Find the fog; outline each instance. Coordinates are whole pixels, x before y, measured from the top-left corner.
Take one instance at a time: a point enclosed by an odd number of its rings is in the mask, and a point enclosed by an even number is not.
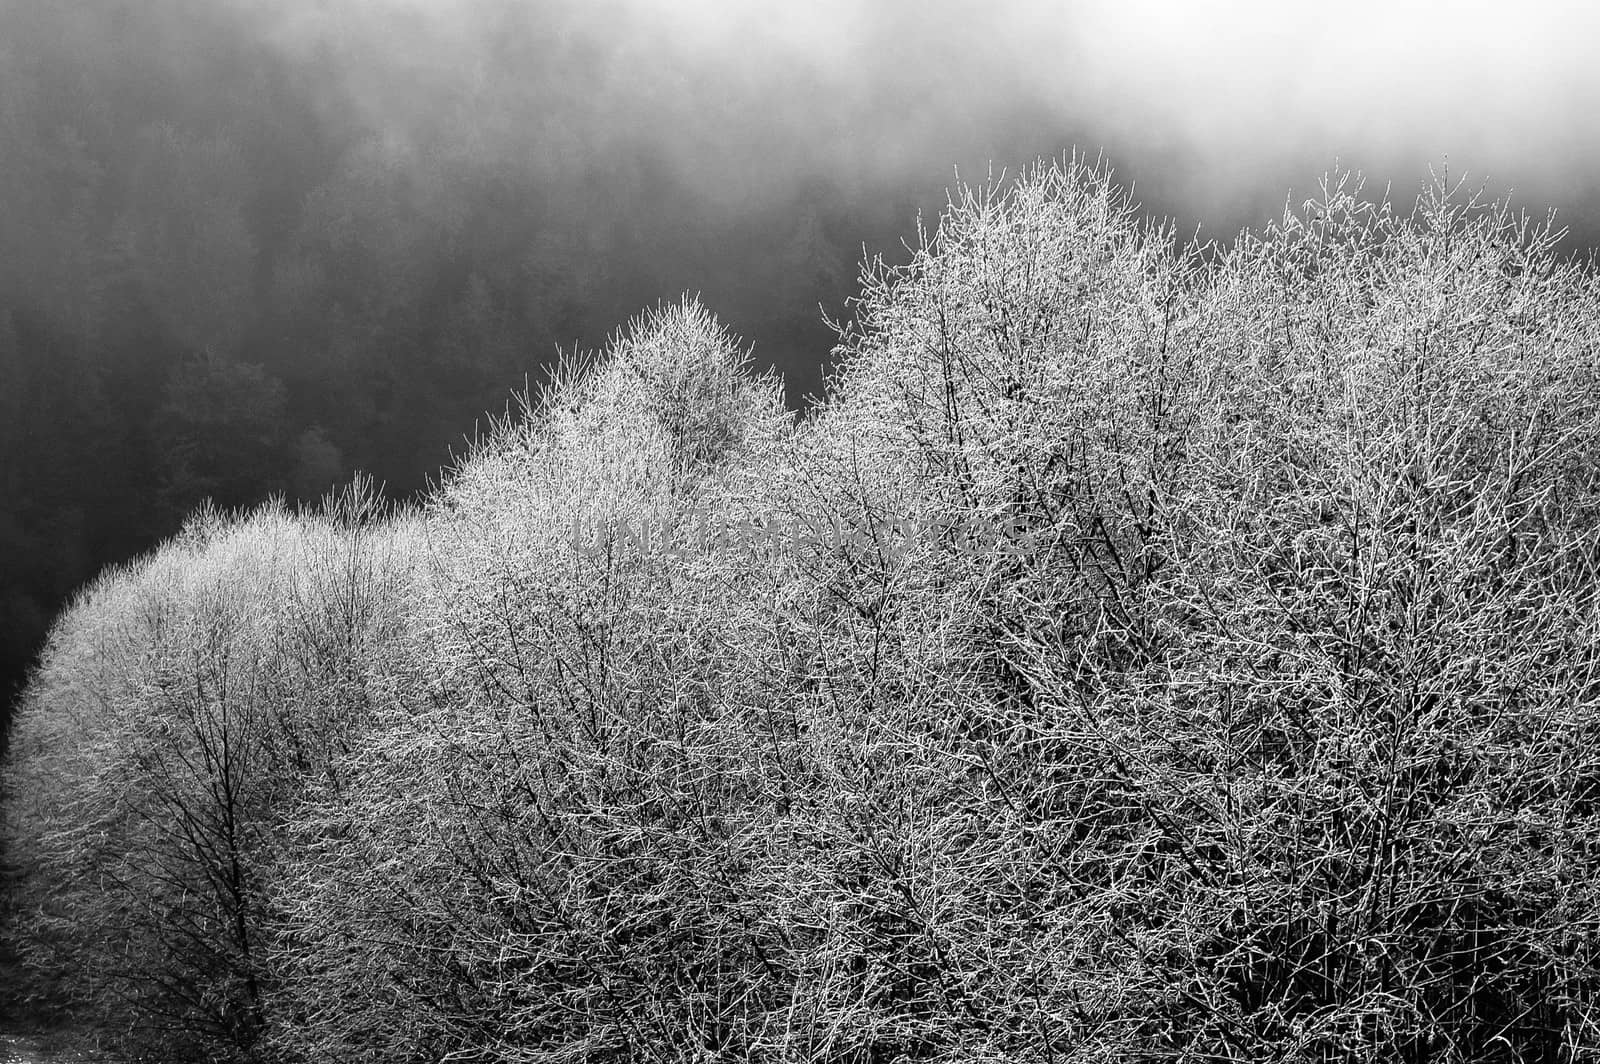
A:
[[[361,122],[410,143],[444,120],[452,144],[535,164],[575,150],[596,153],[646,143],[721,208],[734,212],[781,200],[806,179],[822,175],[853,193],[937,187],[961,164],[970,174],[1077,146],[1092,153],[1105,149],[1119,169],[1139,178],[1156,209],[1228,230],[1280,205],[1289,185],[1307,189],[1331,165],[1358,166],[1409,189],[1437,162],[1517,190],[1528,205],[1588,215],[1597,139],[1586,119],[1600,100],[1600,79],[1588,51],[1600,25],[1593,5],[1388,2],[1289,5],[1262,0],[1083,0],[1070,4],[1022,0],[815,0],[612,0],[528,3],[502,0],[361,0],[336,5],[306,1],[252,7],[257,32],[300,62],[322,54],[337,71],[325,106],[351,108]],[[583,144],[553,144],[544,133],[562,113],[583,117]],[[530,92],[553,55],[583,57],[561,84]]]

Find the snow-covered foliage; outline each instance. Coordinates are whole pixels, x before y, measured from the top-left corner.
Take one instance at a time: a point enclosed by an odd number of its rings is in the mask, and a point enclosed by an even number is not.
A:
[[[728,334],[695,302],[644,315],[598,360],[568,364],[541,398],[493,432],[416,513],[381,514],[360,489],[316,513],[203,514],[155,556],[101,578],[61,620],[29,692],[6,774],[8,852],[28,873],[16,937],[43,981],[128,1041],[199,1059],[310,1061],[677,1061],[1580,1060],[1600,1049],[1600,866],[1600,291],[1593,270],[1556,256],[1551,233],[1440,181],[1405,215],[1338,176],[1315,201],[1227,247],[1185,245],[1138,213],[1104,170],[1073,160],[958,196],[907,266],[869,265],[827,401],[798,424]]]

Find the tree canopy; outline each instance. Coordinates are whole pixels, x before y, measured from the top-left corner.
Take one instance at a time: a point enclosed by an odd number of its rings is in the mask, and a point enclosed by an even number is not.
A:
[[[958,194],[905,266],[869,261],[824,401],[800,420],[727,330],[694,300],[645,313],[598,358],[568,361],[518,415],[506,417],[415,507],[385,508],[362,481],[317,508],[198,512],[176,539],[95,581],[58,622],[23,702],[6,770],[6,851],[20,878],[9,936],[43,995],[168,1060],[746,1061],[1582,1060],[1600,1049],[1600,896],[1600,581],[1600,283],[1591,267],[1556,255],[1551,232],[1441,176],[1407,212],[1335,174],[1314,199],[1227,245],[1185,243],[1141,214],[1104,168],[1072,158]],[[265,404],[262,375],[217,350],[176,376],[167,396],[199,435],[216,403]],[[493,320],[483,282],[464,282],[463,316]],[[381,240],[360,255],[381,272]]]

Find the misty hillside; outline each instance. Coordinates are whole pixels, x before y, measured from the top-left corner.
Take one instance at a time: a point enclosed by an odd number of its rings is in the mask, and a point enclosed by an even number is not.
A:
[[[790,158],[792,171],[737,196],[732,162],[714,183],[681,159],[724,127],[680,94],[648,87],[680,77],[668,55],[647,64],[617,39],[593,0],[479,0],[432,13],[405,0],[342,0],[336,5],[283,0],[96,0],[87,4],[0,0],[0,746],[14,690],[59,605],[105,564],[126,560],[171,534],[203,499],[240,508],[279,494],[308,503],[361,468],[399,497],[414,497],[474,432],[474,423],[565,349],[596,347],[637,308],[686,292],[705,292],[787,374],[793,407],[821,388],[820,356],[831,342],[818,305],[840,312],[863,241],[895,243],[915,215],[916,192],[877,185],[867,192]],[[761,150],[779,168],[785,155],[769,142]]]
[[[559,351],[598,349],[637,310],[695,292],[751,348],[754,366],[781,372],[791,410],[820,394],[834,337],[822,318],[847,319],[856,261],[882,254],[903,263],[921,217],[935,216],[954,172],[971,180],[1077,144],[1105,152],[1150,212],[1224,239],[1304,199],[1328,167],[1358,168],[1409,193],[1438,159],[1459,160],[1526,202],[1560,210],[1570,249],[1599,247],[1600,71],[1588,43],[1600,38],[1600,5],[1534,0],[1515,9],[1374,0],[1288,5],[1266,0],[192,0],[0,0],[0,750],[15,698],[56,612],[94,573],[155,547],[207,498],[231,510],[283,495],[292,508],[365,470],[396,500],[415,501],[514,389],[541,379]]]
[[[1227,245],[1185,243],[1141,215],[1103,169],[1073,160],[958,194],[906,266],[867,265],[825,397],[802,419],[709,309],[692,300],[648,312],[494,428],[418,505],[386,506],[361,479],[317,508],[202,509],[156,551],[99,576],[58,621],[20,707],[5,775],[5,851],[15,888],[6,933],[34,1005],[150,1060],[291,1062],[1580,1061],[1600,1053],[1600,362],[1600,282],[1593,268],[1555,254],[1553,234],[1442,179],[1404,213],[1336,175],[1317,198]]]

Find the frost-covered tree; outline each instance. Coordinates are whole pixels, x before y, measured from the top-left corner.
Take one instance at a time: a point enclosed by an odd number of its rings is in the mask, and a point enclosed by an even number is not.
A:
[[[737,463],[782,443],[790,428],[777,380],[750,375],[743,352],[700,306],[690,302],[645,316],[598,361],[570,367],[526,418],[505,424],[449,477],[429,512],[430,592],[417,606],[415,656],[371,739],[338,766],[349,784],[305,812],[284,893],[293,931],[281,944],[286,999],[298,1022],[281,1032],[286,1051],[351,1059],[606,1059],[622,1053],[675,1060],[708,1046],[751,1044],[740,1029],[762,1017],[749,998],[764,921],[736,858],[754,802],[747,722],[724,690],[732,639],[758,604],[738,587],[738,567],[716,546],[684,558],[700,525],[739,506]]]
[[[1227,246],[1184,244],[1140,215],[1104,169],[1074,159],[957,196],[905,266],[869,265],[826,403],[797,425],[730,336],[695,302],[646,314],[599,358],[569,363],[540,400],[490,433],[415,514],[381,519],[356,495],[331,513],[201,519],[154,557],[101,580],[58,625],[17,727],[6,843],[27,874],[19,939],[31,963],[115,1022],[184,1035],[192,1051],[290,1061],[1144,1061],[1585,1060],[1596,1051],[1600,673],[1600,492],[1600,281],[1555,253],[1552,233],[1440,179],[1405,213],[1336,175],[1313,201]]]
[[[359,730],[366,674],[385,660],[377,644],[396,622],[404,569],[391,549],[405,522],[364,529],[368,496],[359,486],[328,513],[298,516],[270,507],[236,520],[207,509],[192,519],[182,535],[148,558],[103,575],[58,622],[20,713],[7,772],[6,850],[20,871],[17,931],[22,957],[47,993],[80,1005],[79,1017],[97,1023],[131,1049],[159,1049],[166,1059],[226,1059],[249,1055],[270,1023],[265,1000],[273,979],[265,960],[275,916],[268,888],[285,820],[302,793],[320,786],[327,767]]]

